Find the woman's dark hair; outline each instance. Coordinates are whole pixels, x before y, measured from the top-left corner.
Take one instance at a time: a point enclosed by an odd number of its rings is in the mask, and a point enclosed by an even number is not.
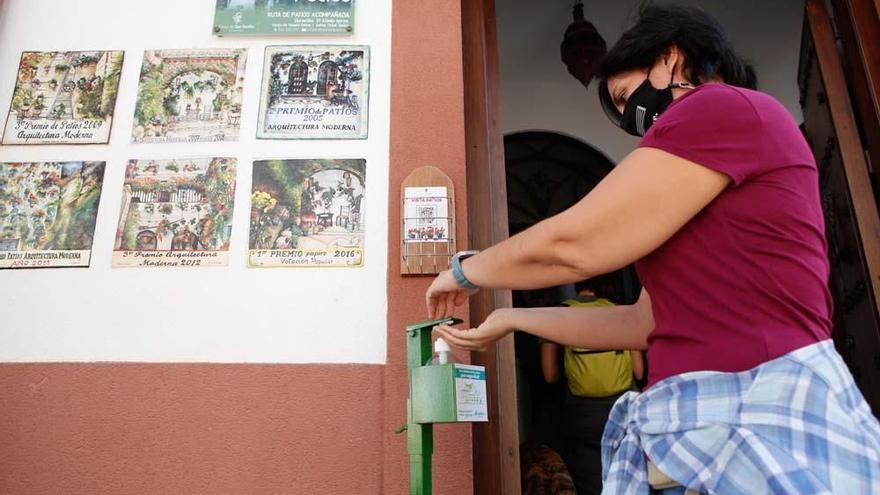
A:
[[[648,3],[641,8],[636,24],[624,33],[603,58],[598,74],[600,81],[599,93],[604,107],[610,106],[617,113],[608,93],[606,81],[608,77],[631,69],[647,69],[653,66],[658,58],[673,45],[683,52],[685,57],[683,71],[686,78],[695,84],[718,78],[731,85],[754,89],[757,85],[757,79],[753,68],[736,54],[721,25],[702,9],[674,4],[658,4]]]

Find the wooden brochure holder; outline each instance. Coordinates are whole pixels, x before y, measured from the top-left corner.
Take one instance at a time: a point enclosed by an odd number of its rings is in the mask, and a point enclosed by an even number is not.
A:
[[[453,181],[437,167],[425,166],[416,169],[405,178],[401,186],[401,275],[425,275],[436,274],[449,268],[452,256],[456,252],[455,233],[455,198]]]

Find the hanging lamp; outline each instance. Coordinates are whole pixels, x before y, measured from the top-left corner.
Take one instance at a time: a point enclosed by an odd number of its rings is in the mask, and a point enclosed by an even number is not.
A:
[[[606,43],[593,24],[585,19],[583,0],[577,0],[573,8],[573,21],[566,30],[560,48],[562,60],[567,67],[569,73],[581,82],[587,88],[598,69],[600,61],[607,51]]]

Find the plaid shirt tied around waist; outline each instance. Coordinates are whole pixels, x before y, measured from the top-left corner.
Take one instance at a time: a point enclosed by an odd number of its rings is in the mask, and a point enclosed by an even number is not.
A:
[[[701,493],[758,495],[763,494],[880,494],[880,427],[831,341],[827,340],[797,350],[747,371],[737,373],[693,372],[667,378],[640,395],[631,391],[620,398],[612,410],[603,435],[603,494],[649,495],[646,454],[663,473],[690,489]]]

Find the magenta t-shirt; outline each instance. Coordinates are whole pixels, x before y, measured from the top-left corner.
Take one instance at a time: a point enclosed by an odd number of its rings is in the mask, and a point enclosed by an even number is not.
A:
[[[830,336],[832,304],[827,285],[829,270],[816,164],[813,155],[793,118],[777,100],[763,93],[716,83],[703,84],[675,100],[643,137],[639,147],[656,148],[720,172],[732,178],[728,187],[661,247],[635,264],[642,282],[651,296],[656,327],[649,337],[649,386],[669,376],[692,371],[743,371]]]

